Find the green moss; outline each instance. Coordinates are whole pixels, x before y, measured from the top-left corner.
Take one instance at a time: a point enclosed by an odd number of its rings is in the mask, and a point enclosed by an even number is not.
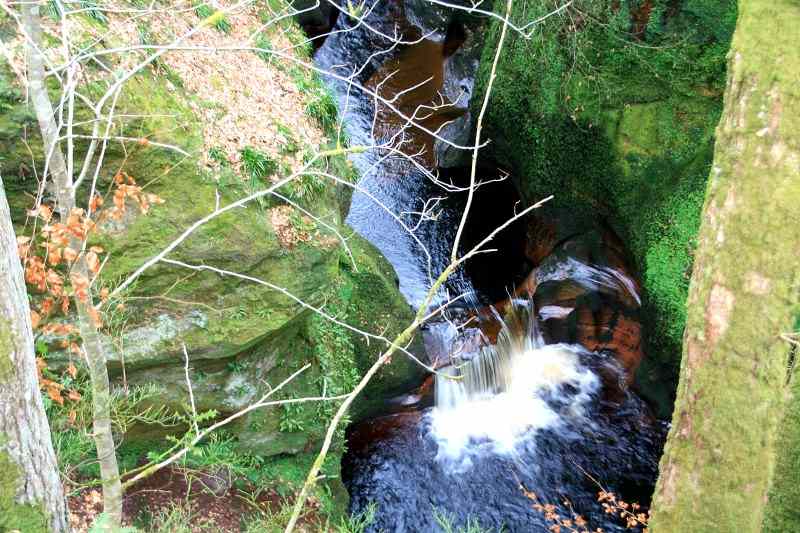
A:
[[[16,530],[27,533],[45,533],[49,530],[47,516],[42,505],[19,504],[16,500],[20,474],[18,465],[11,460],[4,448],[7,441],[4,435],[0,433],[0,532],[12,531]]]
[[[31,159],[41,160],[42,154],[41,144],[38,139],[36,120],[32,110],[26,105],[24,96],[20,90],[14,75],[4,61],[0,68],[0,169],[4,182],[13,220],[17,222],[24,218],[26,210],[29,206],[25,197],[25,192],[35,194],[37,183],[31,168]]]
[[[688,2],[677,5],[666,0],[647,2],[652,9],[648,16],[638,1],[611,2],[581,0],[569,9],[571,16],[552,16],[540,25],[529,40],[510,34],[500,63],[485,123],[487,137],[492,140],[484,155],[511,167],[525,200],[532,202],[554,193],[554,205],[580,213],[606,218],[625,241],[643,283],[643,308],[648,354],[639,377],[646,392],[659,401],[662,415],[669,414],[669,399],[676,382],[693,245],[713,150],[714,132],[721,110],[721,97],[725,79],[725,57],[737,15],[733,0]],[[500,26],[493,22],[483,54],[476,94],[484,92]],[[512,17],[519,24],[545,14],[553,6],[539,2],[517,2]]]
[[[397,289],[396,274],[391,266],[370,243],[356,235],[348,242],[359,270],[353,269],[349,259],[343,253],[340,259],[340,265],[349,283],[344,289],[349,291],[348,323],[360,329],[392,340],[413,321],[414,313]],[[407,391],[421,383],[426,371],[404,353],[397,353],[373,378],[354,403],[351,414],[355,420],[375,414],[387,399]],[[351,332],[351,338],[356,350],[355,361],[359,375],[363,375],[386,348],[384,344]],[[407,348],[419,358],[425,352],[420,337],[416,336]]]
[[[305,453],[291,456],[282,455],[267,459],[259,467],[264,480],[268,480],[281,497],[292,498],[305,482],[308,473],[316,457],[316,453]],[[340,477],[341,451],[334,451],[328,454],[320,472],[322,479],[313,489],[313,497],[319,504],[321,513],[333,522],[337,522],[345,516],[349,497]]]
[[[8,320],[4,317],[0,317],[0,385],[15,377],[15,370],[10,355],[13,349],[10,325]]]
[[[800,471],[800,382],[795,375],[791,387],[791,398],[787,405],[785,414],[780,429],[780,434],[776,448],[778,452],[776,468],[769,495],[769,503],[765,514],[763,531],[767,533],[782,533],[794,530],[800,525],[800,486],[797,482]]]

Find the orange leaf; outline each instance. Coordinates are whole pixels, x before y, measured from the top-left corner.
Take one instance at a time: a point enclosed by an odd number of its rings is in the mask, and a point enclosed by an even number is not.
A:
[[[82,397],[79,392],[75,391],[77,390],[71,389],[67,394],[67,398],[72,401],[80,401]]]
[[[46,279],[47,282],[52,285],[63,285],[63,278],[59,273],[52,269],[48,269]]]
[[[66,369],[66,372],[74,379],[77,375],[77,370],[76,366],[72,363],[69,363]]]
[[[59,389],[50,387],[46,387],[46,391],[49,397],[54,401],[60,405],[64,405],[64,399]]]
[[[71,248],[68,247],[63,250],[63,255],[66,260],[71,263],[74,262],[78,255],[76,251]]]
[[[43,315],[49,315],[53,307],[54,303],[54,299],[50,297],[43,299],[40,310]]]
[[[49,222],[52,217],[52,210],[49,206],[42,204],[34,209],[27,212],[28,216],[38,216],[42,218],[45,222]]]
[[[145,195],[147,199],[151,204],[161,204],[165,203],[165,200],[156,194],[149,193]]]
[[[89,307],[88,310],[89,314],[93,321],[96,328],[100,328],[104,325],[98,309],[95,307]]]
[[[86,254],[87,265],[91,272],[95,274],[99,273],[100,267],[100,263],[98,255],[95,252],[91,251]]]
[[[41,315],[35,311],[31,309],[31,317],[32,329],[36,329],[39,325],[41,321]]]
[[[49,251],[47,258],[48,258],[48,263],[52,266],[56,266],[61,263],[62,257],[63,256],[61,248],[54,248]]]
[[[103,199],[100,195],[95,195],[92,199],[90,203],[90,210],[93,212],[97,211],[99,207],[103,206]]]

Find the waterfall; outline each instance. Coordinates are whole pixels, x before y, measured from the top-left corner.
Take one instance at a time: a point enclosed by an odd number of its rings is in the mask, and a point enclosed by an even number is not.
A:
[[[529,312],[526,300],[516,300],[505,318],[501,318],[493,309],[494,318],[500,322],[501,326],[496,345],[483,345],[477,354],[468,359],[454,358],[454,363],[442,368],[436,378],[436,406],[442,408],[452,408],[463,402],[482,399],[509,391],[513,380],[513,366],[520,355],[542,347],[544,342],[539,330],[535,312]]]
[[[582,347],[562,344],[544,345],[533,304],[523,300],[515,300],[504,318],[495,317],[502,322],[496,345],[483,346],[476,355],[468,359],[456,358],[453,364],[441,369],[436,377],[436,406],[430,415],[432,431],[439,444],[439,457],[454,460],[460,469],[468,467],[474,454],[488,449],[495,453],[507,453],[513,451],[517,443],[539,429],[557,426],[562,418],[583,416],[582,407],[600,387],[597,375],[581,364],[580,355],[586,352]]]

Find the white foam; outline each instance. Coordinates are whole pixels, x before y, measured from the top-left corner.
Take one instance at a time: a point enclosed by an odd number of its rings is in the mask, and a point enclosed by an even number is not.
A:
[[[580,348],[564,345],[550,345],[539,348],[531,349],[519,354],[510,354],[510,379],[505,391],[498,393],[465,391],[463,382],[442,378],[437,379],[437,386],[448,390],[437,391],[437,398],[447,397],[449,401],[434,408],[431,413],[432,433],[439,446],[439,458],[458,462],[462,467],[469,465],[469,455],[479,450],[490,450],[495,453],[511,453],[523,435],[530,435],[532,431],[557,426],[562,415],[553,410],[544,399],[546,395],[564,394],[561,385],[570,384],[578,390],[565,399],[571,415],[580,415],[584,404],[600,385],[596,375],[581,365],[577,354]]]

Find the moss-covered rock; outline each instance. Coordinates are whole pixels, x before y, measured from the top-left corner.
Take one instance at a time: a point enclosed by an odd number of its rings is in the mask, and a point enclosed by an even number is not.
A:
[[[271,399],[336,396],[349,392],[386,346],[376,338],[369,340],[341,325],[333,323],[308,310],[303,310],[276,330],[262,335],[249,346],[227,356],[215,357],[192,356],[190,377],[198,411],[216,410],[221,414],[230,414],[256,401],[305,366],[309,367]],[[326,310],[342,322],[371,333],[391,338],[413,319],[411,309],[398,293],[392,269],[373,247],[359,237],[354,236],[349,242],[358,270],[354,269],[348,255],[343,252],[338,256],[340,271],[329,279]],[[231,426],[242,448],[249,453],[264,456],[304,452],[315,448],[321,442],[338,401],[300,403],[268,407],[249,413]],[[389,397],[408,390],[420,381],[424,369],[404,355],[398,355],[378,373],[354,404],[350,416],[360,418],[373,414]],[[172,410],[184,411],[189,394],[182,357],[159,357],[157,362],[128,372],[127,380],[130,385],[156,384],[160,390],[155,402]],[[129,438],[153,438],[153,431],[135,427]],[[418,358],[422,353],[421,343],[416,338],[409,348]]]
[[[107,307],[103,332],[113,381],[130,387],[155,385],[158,392],[148,403],[185,413],[189,399],[184,368],[184,345],[190,361],[190,374],[197,410],[231,414],[258,399],[307,364],[308,368],[278,392],[273,399],[346,395],[386,345],[378,339],[367,339],[339,324],[329,322],[298,302],[321,308],[346,324],[390,339],[412,321],[411,309],[399,293],[393,270],[374,248],[342,224],[348,197],[330,183],[323,183],[299,202],[347,238],[353,261],[335,236],[310,218],[272,198],[235,209],[202,225],[167,256],[172,260],[219,270],[195,270],[162,262],[151,267]],[[101,246],[109,257],[96,284],[113,289],[197,221],[268,182],[248,183],[232,165],[222,165],[214,175],[203,163],[203,125],[190,104],[196,101],[177,81],[156,70],[146,70],[131,79],[116,100],[116,113],[127,116],[123,134],[142,142],[109,143],[97,184],[100,195],[113,194],[115,176],[119,171],[165,201],[143,214],[129,201],[125,217],[102,221],[92,243]],[[275,406],[254,411],[230,426],[244,451],[265,457],[313,451],[320,442],[338,402],[328,401]],[[0,164],[15,203],[15,220],[22,224],[37,184],[26,164],[41,143],[21,95],[10,77],[3,73],[0,77],[0,145],[4,150]],[[353,409],[354,416],[366,416],[385,399],[416,383],[422,369],[400,354],[380,371]],[[180,428],[129,426],[125,441],[140,441],[180,432]],[[343,177],[352,177],[352,170],[342,155],[319,163]],[[51,341],[48,364],[55,368],[68,357]],[[157,146],[157,142],[180,147],[183,153]],[[88,179],[80,203],[89,198]],[[220,274],[227,270],[250,279]],[[422,353],[418,342],[410,348]]]
[[[673,3],[665,0],[608,2],[582,0],[538,25],[529,40],[511,32],[501,59],[485,124],[490,143],[486,155],[513,168],[515,178],[526,200],[533,202],[553,193],[555,205],[607,219],[626,242],[643,283],[644,294],[643,309],[648,342],[647,355],[639,376],[645,392],[660,404],[662,416],[668,414],[677,374],[692,253],[713,149],[714,129],[720,116],[726,54],[736,18],[736,3],[730,0]],[[489,32],[479,75],[477,95],[484,93],[500,27],[495,22]],[[518,23],[530,22],[553,8],[546,2],[517,2],[512,17]]]
[[[350,391],[384,346],[379,340],[370,340],[309,311],[279,288],[357,328],[390,338],[412,319],[411,309],[399,294],[393,270],[373,247],[354,234],[348,241],[353,260],[336,239],[322,234],[321,228],[305,217],[290,218],[291,229],[275,227],[270,205],[251,205],[217,218],[201,228],[168,256],[172,259],[196,265],[206,265],[268,282],[270,286],[206,271],[196,272],[169,265],[155,266],[141,277],[127,295],[126,308],[115,321],[124,325],[115,338],[108,338],[114,363],[124,363],[129,384],[157,384],[164,391],[157,401],[173,409],[184,409],[188,396],[183,367],[183,344],[190,355],[197,408],[227,414],[252,403],[306,364],[311,366],[277,394],[276,399],[341,395]],[[150,189],[165,200],[165,204],[106,233],[99,241],[111,254],[103,279],[119,282],[213,208],[219,185],[193,164],[150,150],[142,162],[133,157],[129,172],[145,172],[152,184]],[[337,403],[311,402],[267,408],[246,415],[232,427],[246,452],[261,455],[273,455],[308,451],[320,443]],[[420,370],[402,356],[383,369],[353,409],[361,417],[382,400],[414,382]],[[337,195],[332,185],[315,199],[314,214],[340,223]],[[296,231],[309,237],[287,246],[278,231]],[[164,93],[163,107],[180,110],[180,101]],[[223,203],[236,198],[239,190],[220,190]]]

